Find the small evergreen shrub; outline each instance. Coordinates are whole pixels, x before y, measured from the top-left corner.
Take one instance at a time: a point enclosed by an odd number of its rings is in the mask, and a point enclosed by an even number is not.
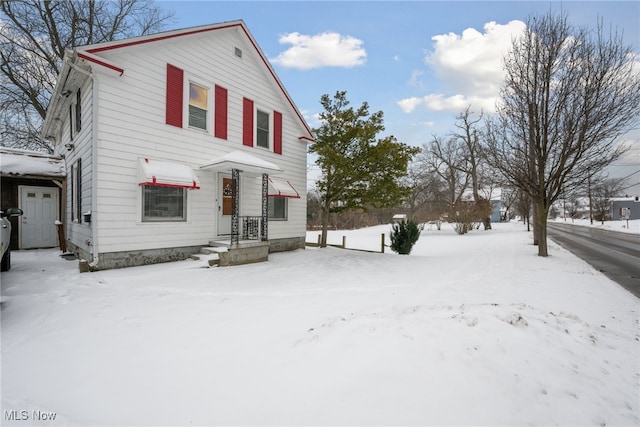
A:
[[[399,254],[410,254],[413,246],[418,240],[420,236],[421,228],[418,224],[411,220],[407,222],[403,221],[399,223],[393,224],[390,236],[391,242],[390,248],[395,252]]]

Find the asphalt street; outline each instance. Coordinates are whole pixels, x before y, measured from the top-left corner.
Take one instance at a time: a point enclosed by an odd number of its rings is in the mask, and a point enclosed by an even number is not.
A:
[[[587,262],[611,279],[615,281],[640,298],[640,235],[630,234],[574,225],[549,222],[548,227],[548,235],[551,239]]]

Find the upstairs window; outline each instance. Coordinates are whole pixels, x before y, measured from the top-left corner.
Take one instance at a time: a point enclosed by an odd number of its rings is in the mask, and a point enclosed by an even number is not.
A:
[[[256,146],[269,149],[269,137],[270,133],[269,126],[269,114],[265,112],[259,110],[257,111],[256,124],[257,128],[256,137]]]
[[[208,89],[202,86],[190,82],[189,89],[189,126],[205,130],[207,129],[208,92]]]

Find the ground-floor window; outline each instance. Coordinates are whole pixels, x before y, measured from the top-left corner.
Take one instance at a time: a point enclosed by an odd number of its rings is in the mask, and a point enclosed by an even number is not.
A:
[[[268,199],[268,218],[274,220],[287,220],[287,203],[288,198],[275,196],[269,196]]]
[[[142,221],[186,221],[186,191],[182,188],[167,187],[147,185],[143,187],[143,210]]]

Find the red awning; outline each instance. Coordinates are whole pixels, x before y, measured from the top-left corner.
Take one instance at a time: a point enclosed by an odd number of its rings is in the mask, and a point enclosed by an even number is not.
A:
[[[289,181],[285,180],[280,180],[275,178],[269,177],[269,183],[268,196],[274,196],[294,198],[300,198],[300,195],[294,187]]]
[[[147,158],[140,160],[139,177],[139,185],[147,185],[194,189],[199,189],[200,185],[199,180],[190,166],[182,164],[164,161],[151,160]]]

